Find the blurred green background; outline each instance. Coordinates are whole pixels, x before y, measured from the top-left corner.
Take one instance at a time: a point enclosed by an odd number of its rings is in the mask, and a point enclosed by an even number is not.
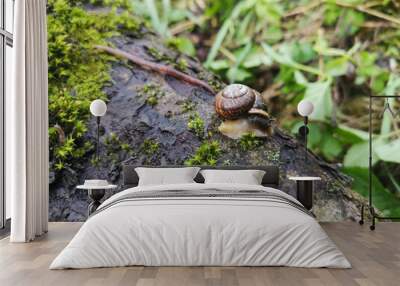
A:
[[[398,63],[400,59],[400,2],[393,0],[362,1],[358,0],[327,1],[313,0],[244,0],[240,1],[228,0],[95,0],[89,1],[67,0],[48,0],[49,45],[50,131],[52,168],[57,171],[68,167],[68,162],[83,155],[93,147],[87,142],[78,144],[87,129],[88,109],[91,99],[104,97],[102,87],[109,80],[108,69],[109,57],[96,55],[95,60],[90,60],[93,44],[101,44],[121,29],[135,33],[140,25],[146,25],[160,35],[166,44],[188,55],[197,57],[207,67],[227,82],[244,83],[261,92],[271,114],[275,115],[281,127],[296,134],[301,122],[296,110],[297,103],[303,99],[311,100],[316,107],[311,117],[309,147],[328,162],[339,165],[343,172],[354,178],[353,189],[364,196],[368,193],[368,95],[400,95],[400,77]],[[376,99],[373,103],[373,182],[375,206],[385,215],[400,216],[400,105],[398,100],[390,99],[389,103],[397,116],[382,112],[386,100]],[[109,9],[101,16],[91,14],[86,7],[104,6]]]

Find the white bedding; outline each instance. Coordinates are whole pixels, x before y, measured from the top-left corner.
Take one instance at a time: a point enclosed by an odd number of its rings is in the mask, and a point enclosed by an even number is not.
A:
[[[123,191],[111,197],[100,206],[104,210],[89,218],[69,244],[51,264],[50,269],[106,267],[134,265],[157,266],[277,266],[351,268],[350,264],[320,226],[315,219],[298,209],[286,204],[254,198],[181,198],[157,198],[119,202],[113,205],[114,201],[133,192],[149,191],[192,190],[204,191],[208,189],[225,190],[261,190],[283,196],[295,202],[294,198],[278,190],[261,186],[230,184],[193,184],[137,187]]]

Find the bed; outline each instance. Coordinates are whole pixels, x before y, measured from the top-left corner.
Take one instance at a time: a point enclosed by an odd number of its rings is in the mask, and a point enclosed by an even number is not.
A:
[[[327,235],[310,213],[293,197],[279,190],[279,169],[275,166],[253,167],[217,167],[201,166],[202,170],[212,169],[235,170],[255,169],[265,171],[260,185],[253,185],[230,183],[205,183],[202,175],[198,172],[193,183],[138,186],[139,179],[135,166],[125,166],[123,171],[125,190],[114,195],[105,201],[98,209],[83,225],[77,234],[51,264],[49,269],[112,267],[136,265],[153,266],[272,266],[350,268],[350,263]]]

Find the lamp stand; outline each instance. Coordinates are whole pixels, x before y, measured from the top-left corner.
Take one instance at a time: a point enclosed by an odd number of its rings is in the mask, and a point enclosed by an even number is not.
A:
[[[304,125],[299,128],[299,133],[304,141],[305,152],[305,156],[304,158],[306,163],[307,163],[308,157],[307,150],[308,138],[309,129],[307,125],[308,125],[308,118],[306,115],[304,118]]]
[[[99,116],[96,117],[97,125],[97,133],[96,150],[96,167],[97,173],[99,176],[99,145],[100,129],[100,125],[101,117]]]

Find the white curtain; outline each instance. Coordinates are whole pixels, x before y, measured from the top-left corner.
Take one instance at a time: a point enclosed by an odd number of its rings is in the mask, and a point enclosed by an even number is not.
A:
[[[11,231],[10,242],[28,242],[47,231],[48,227],[48,114],[47,53],[46,4],[46,0],[16,0],[15,4],[14,33],[14,52],[13,93],[6,104],[9,108],[6,114],[7,130],[6,148],[7,152],[6,159],[6,165],[9,169],[6,175],[7,186],[11,188]]]

